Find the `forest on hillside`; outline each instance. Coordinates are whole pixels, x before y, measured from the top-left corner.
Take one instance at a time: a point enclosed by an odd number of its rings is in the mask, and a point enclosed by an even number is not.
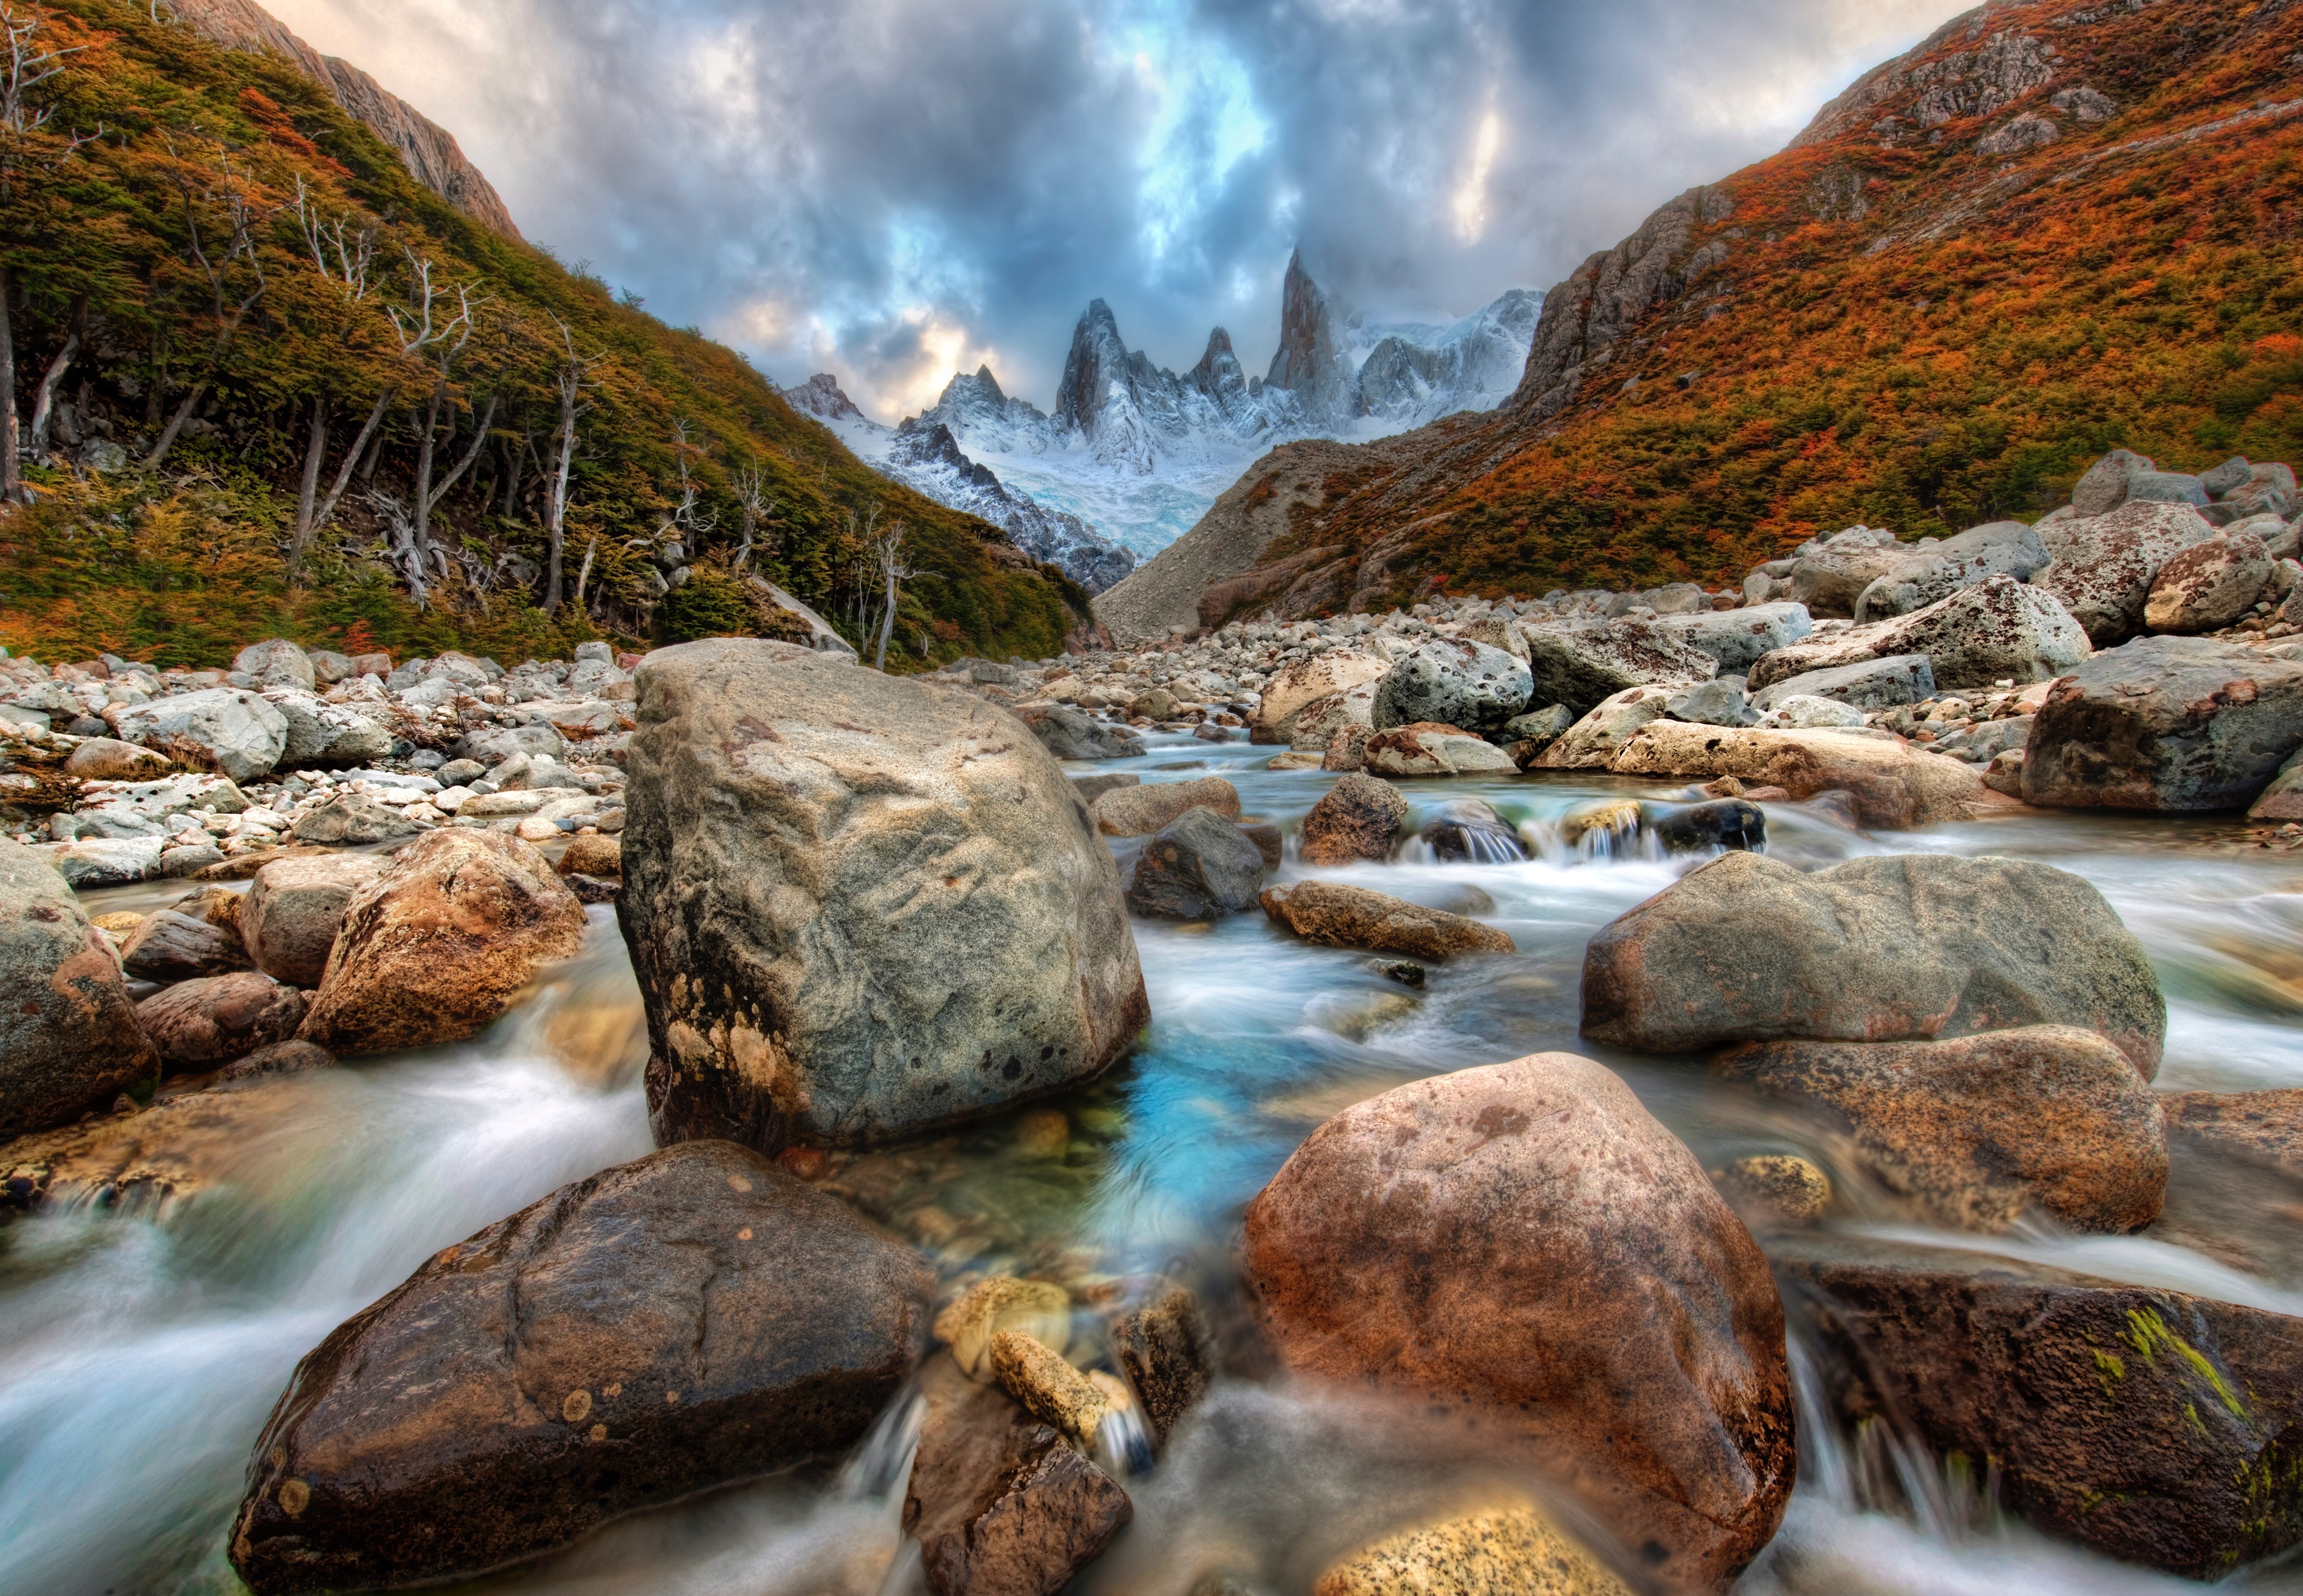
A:
[[[1050,655],[1086,615],[1085,594],[988,527],[876,476],[730,350],[658,320],[584,267],[485,228],[417,182],[394,153],[284,59],[217,47],[138,0],[8,0],[0,83],[0,388],[13,398],[0,428],[0,646],[59,658],[111,651],[162,663],[215,664],[247,640],[281,634],[313,646],[549,654],[598,636],[637,646],[714,634],[777,633],[795,624],[764,593],[771,582],[813,606],[866,651],[885,634],[890,669],[916,669],[964,654]]]

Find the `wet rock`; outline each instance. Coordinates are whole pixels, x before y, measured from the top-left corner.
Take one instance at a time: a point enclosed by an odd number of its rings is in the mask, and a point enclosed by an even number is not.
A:
[[[53,1205],[80,1205],[130,1211],[181,1205],[232,1181],[248,1148],[275,1129],[296,1099],[287,1071],[262,1072],[264,1059],[302,1045],[293,1042],[258,1051],[217,1072],[202,1089],[164,1091],[146,1110],[109,1115],[18,1138],[0,1148],[0,1210],[35,1211]],[[309,1048],[323,1067],[330,1060],[325,1051]]]
[[[2208,1580],[2303,1540],[2303,1481],[2293,1465],[2293,1437],[2303,1420],[2303,1321],[2171,1290],[2130,1286],[2003,1257],[1820,1237],[1784,1238],[1773,1252],[1790,1311],[1809,1322],[1841,1372],[1826,1396],[1845,1421],[1888,1415],[1934,1453],[1990,1460],[2003,1501],[2037,1528],[2118,1558]]]
[[[621,870],[621,851],[620,837],[601,834],[585,835],[579,834],[571,840],[554,867],[563,878],[577,874],[608,880],[620,880]]]
[[[1425,826],[1421,835],[1436,857],[1444,862],[1507,863],[1522,861],[1527,857],[1515,832],[1487,804],[1479,800],[1460,800],[1446,805],[1441,813]]]
[[[2069,519],[2040,528],[2041,535],[2055,562],[2037,576],[2037,586],[2060,601],[2097,647],[2110,647],[2130,638],[2142,627],[2150,588],[2164,562],[2183,550],[2212,538],[2214,528],[2193,509],[2184,505],[2136,502],[2092,518]]]
[[[2248,820],[2285,822],[2303,820],[2303,748],[2282,763],[2273,779],[2260,790],[2248,810]]]
[[[1602,702],[1636,687],[1677,689],[1691,687],[1719,673],[1718,661],[1677,632],[1658,624],[1624,621],[1601,625],[1558,625],[1528,629],[1531,703],[1564,705],[1578,714],[1587,714]]]
[[[131,743],[103,736],[88,739],[78,745],[65,761],[66,774],[85,781],[151,781],[165,776],[171,768],[168,758],[161,753]]]
[[[199,915],[172,908],[146,916],[122,948],[122,966],[129,975],[142,981],[172,982],[248,970],[251,965],[236,925],[218,925]]]
[[[1070,781],[1082,803],[1092,806],[1103,793],[1121,788],[1135,787],[1142,784],[1142,775],[1135,773],[1099,773],[1071,776]]]
[[[277,709],[256,693],[236,688],[217,688],[151,700],[144,705],[114,707],[106,716],[122,739],[154,748],[181,762],[214,768],[237,783],[271,773],[287,748],[288,722]]]
[[[333,1056],[314,1044],[292,1038],[258,1047],[207,1077],[211,1083],[221,1084],[297,1075],[334,1066]]]
[[[1755,694],[1800,674],[1911,654],[1928,655],[1935,680],[1943,688],[1987,687],[2002,680],[2027,682],[2050,680],[2088,657],[2091,646],[2080,625],[2047,590],[2001,575],[1989,578],[1913,612],[1854,628],[1826,639],[1795,645],[1766,655],[1752,666],[1748,685]]]
[[[1290,745],[1298,752],[1323,751],[1337,734],[1347,730],[1372,733],[1377,683],[1363,683],[1346,690],[1304,704],[1288,721]]]
[[[1391,667],[1384,661],[1365,655],[1333,652],[1284,666],[1264,683],[1255,712],[1249,718],[1250,741],[1259,744],[1295,744],[1299,712],[1317,702],[1379,681]]]
[[[298,815],[291,828],[291,835],[299,842],[317,845],[366,845],[417,835],[427,828],[420,822],[408,815],[403,807],[386,805],[366,794],[342,787]]]
[[[2183,812],[2238,808],[2255,799],[2303,741],[2303,665],[2206,638],[2144,638],[2096,655],[2055,685],[2033,722],[2023,766],[2023,798],[2034,805]]]
[[[1152,836],[1138,857],[1126,895],[1130,911],[1148,917],[1202,921],[1253,908],[1262,886],[1265,867],[1262,854],[1233,823],[1210,808],[1194,806]]]
[[[1390,777],[1438,776],[1485,773],[1515,773],[1518,768],[1510,754],[1455,725],[1417,722],[1370,735],[1362,752],[1365,769],[1377,775]]]
[[[1438,639],[1417,647],[1393,666],[1379,680],[1372,711],[1372,724],[1378,734],[1425,723],[1443,724],[1475,733],[1497,727],[1529,706],[1531,679],[1526,663],[1501,649],[1459,639]]]
[[[1854,605],[1853,619],[1860,623],[1911,613],[1996,575],[2025,582],[2051,561],[2038,533],[2023,522],[2004,520],[1978,526],[1905,557],[1867,587]]]
[[[1116,865],[1055,760],[1016,734],[1014,718],[977,698],[838,664],[786,645],[722,638],[655,651],[638,668],[638,722],[630,747],[620,918],[648,1006],[651,1119],[660,1140],[722,1134],[778,1149],[792,1142],[856,1144],[914,1133],[1073,1084],[1103,1070],[1133,1043],[1149,1013]],[[1104,793],[1100,806],[1161,788]]]
[[[1602,799],[1578,806],[1561,819],[1559,832],[1561,842],[1569,849],[1581,847],[1587,839],[1603,839],[1611,849],[1635,836],[1642,825],[1643,806],[1634,798]]]
[[[1777,787],[1802,803],[1826,791],[1848,794],[1857,823],[1867,828],[1902,830],[1969,817],[1978,802],[1993,802],[1973,767],[1904,745],[1891,736],[1843,730],[1714,729],[1658,720],[1643,726],[1610,756],[1604,768],[1624,775],[1736,779],[1753,787]]]
[[[11,997],[0,1009],[0,1137],[13,1136],[66,1122],[90,1110],[106,1106],[127,1087],[158,1075],[160,1056],[139,1026],[115,956],[85,916],[62,876],[36,855],[13,842],[0,842],[0,977]]]
[[[444,1251],[307,1355],[259,1440],[230,1551],[234,1567],[256,1593],[403,1585],[477,1573],[567,1543],[615,1515],[842,1450],[860,1439],[907,1377],[920,1347],[930,1275],[915,1254],[882,1239],[865,1221],[747,1149],[706,1141],[671,1148],[579,1181]]]
[[[1930,660],[1924,654],[1899,654],[1790,676],[1752,696],[1753,707],[1765,714],[1782,698],[1794,696],[1827,698],[1869,713],[1936,697],[1937,689]]]
[[[284,639],[274,639],[245,646],[235,657],[232,670],[258,679],[265,688],[293,688],[309,691],[316,685],[316,673],[311,659],[300,646]]]
[[[388,864],[379,857],[361,855],[323,855],[273,860],[257,872],[240,906],[237,925],[245,953],[256,967],[276,979],[299,987],[316,988],[325,975],[327,961],[353,896],[375,886]]]
[[[1808,875],[1766,856],[1732,852],[1707,864],[1603,928],[1587,948],[1582,977],[1582,1035],[1598,1042],[1653,1052],[1680,1052],[1738,1042],[1801,1038],[1875,1042],[1947,1038],[2037,1025],[2078,1026],[2105,1036],[2147,1080],[2156,1073],[2165,1034],[2165,1005],[2144,948],[2093,886],[2078,876],[2025,860],[1912,855],[1859,857]]]
[[[586,925],[581,907],[531,845],[504,834],[450,826],[408,843],[373,882],[352,892],[301,1037],[339,1053],[366,1053],[438,1043],[470,1036],[501,1015],[544,965],[575,954]]]
[[[2237,531],[2188,547],[2168,559],[2153,579],[2145,606],[2144,625],[2150,632],[2189,635],[2223,629],[2233,624],[2262,597],[2272,571],[2272,560],[2261,538],[2251,532]]]
[[[1532,743],[1539,753],[1565,733],[1577,722],[1577,715],[1565,705],[1553,705],[1544,709],[1514,716],[1505,723],[1499,733],[1506,747]]]
[[[1239,832],[1258,851],[1267,871],[1278,869],[1283,861],[1285,849],[1285,834],[1277,823],[1265,822],[1240,825]]]
[[[1765,847],[1767,833],[1765,815],[1757,804],[1737,797],[1680,807],[1644,805],[1641,815],[1642,826],[1671,853],[1700,852],[1713,849],[1752,851]]]
[[[1028,1413],[1079,1443],[1091,1444],[1110,1406],[1093,1382],[1037,1338],[1011,1330],[995,1334],[991,1344],[989,1359],[997,1385]]]
[[[1672,719],[1691,723],[1736,727],[1756,724],[1759,717],[1754,713],[1740,677],[1721,677],[1667,698],[1665,711]]]
[[[1186,781],[1154,783],[1109,790],[1096,798],[1092,810],[1097,830],[1106,836],[1128,837],[1154,833],[1197,806],[1235,821],[1242,812],[1237,790],[1225,779],[1211,776]]]
[[[1666,714],[1673,695],[1659,688],[1632,687],[1602,701],[1544,750],[1534,762],[1534,769],[1602,769],[1639,730]]]
[[[955,1364],[973,1379],[991,1379],[990,1349],[995,1336],[1010,1331],[1032,1336],[1059,1355],[1067,1349],[1071,1337],[1070,1298],[1062,1287],[1048,1282],[994,1275],[982,1279],[935,1317],[932,1327],[933,1338],[949,1347]]]
[[[1393,852],[1410,811],[1406,800],[1394,786],[1375,777],[1355,773],[1343,775],[1306,814],[1298,833],[1299,857],[1306,866],[1331,866],[1367,860],[1386,860]]]
[[[1461,952],[1515,952],[1515,945],[1506,933],[1460,915],[1424,908],[1370,890],[1327,882],[1308,881],[1265,888],[1260,901],[1268,916],[1303,940],[1324,945],[1397,953],[1425,959],[1440,959]]]
[[[166,850],[166,838],[151,836],[83,840],[41,850],[51,866],[76,891],[152,880],[160,875],[162,856]]]
[[[2286,1088],[2229,1094],[2201,1092],[2166,1094],[2160,1098],[2170,1135],[2185,1136],[2227,1158],[2232,1156],[2303,1175],[2303,1089]]]
[[[1101,760],[1128,757],[1142,752],[1140,745],[1077,710],[1058,705],[1025,705],[1014,711],[1053,757],[1067,760]]]
[[[947,1361],[935,1359],[921,1374],[925,1412],[902,1514],[902,1527],[920,1545],[924,1575],[932,1596],[1056,1596],[1132,1519],[1132,1507],[1121,1487],[1065,1442],[1058,1430],[1030,1416],[994,1388],[971,1385]]]
[[[1806,1158],[1784,1154],[1762,1154],[1737,1158],[1712,1174],[1714,1184],[1746,1224],[1767,1229],[1813,1224],[1824,1217],[1830,1206],[1834,1194],[1828,1175]]]
[[[1116,1316],[1109,1329],[1114,1355],[1157,1440],[1164,1444],[1185,1413],[1204,1396],[1210,1384],[1212,1343],[1195,1295],[1180,1286],[1167,1285],[1142,1305]]]
[[[2039,1026],[1937,1042],[1871,1043],[1780,1042],[1734,1050],[1715,1060],[1715,1071],[1775,1098],[1802,1105],[1850,1136],[1857,1154],[1875,1178],[1931,1222],[1960,1229],[2002,1232],[2034,1208],[2077,1231],[2118,1235],[2141,1229],[2159,1214],[2169,1173],[2164,1127],[2157,1100],[2126,1056],[2093,1032],[2063,1026]]]
[[[1481,1510],[1388,1537],[1326,1570],[1313,1586],[1313,1596],[1632,1596],[1631,1589],[1597,1558],[1535,1507],[1522,1506]]]
[[[1593,1060],[1556,1052],[1420,1081],[1347,1109],[1315,1131],[1248,1209],[1244,1257],[1257,1315],[1284,1364],[1299,1374],[1414,1398],[1460,1416],[1485,1457],[1520,1457],[1565,1477],[1659,1582],[1676,1591],[1715,1591],[1741,1571],[1773,1535],[1791,1491],[1796,1452],[1782,1310],[1765,1259],[1687,1149],[1650,1117],[1616,1076]]]
[[[1793,603],[1765,603],[1733,610],[1660,618],[1651,624],[1658,633],[1676,638],[1713,657],[1722,675],[1743,675],[1763,654],[1807,638],[1813,628],[1806,607]]]
[[[220,1064],[293,1037],[304,1017],[307,995],[257,971],[243,970],[238,973],[182,981],[137,1004],[137,1020],[170,1068]]]

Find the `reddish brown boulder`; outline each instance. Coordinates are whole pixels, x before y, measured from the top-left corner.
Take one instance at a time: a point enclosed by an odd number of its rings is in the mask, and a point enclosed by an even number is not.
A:
[[[382,1051],[456,1040],[473,1034],[500,1016],[543,965],[576,953],[586,923],[582,907],[532,845],[503,833],[453,826],[432,832],[404,847],[380,878],[351,897],[301,1035],[339,1054]]]
[[[388,862],[372,855],[336,854],[272,860],[256,873],[240,911],[239,929],[247,954],[257,967],[277,979],[308,989],[320,985],[328,958],[354,894],[375,884]]]
[[[589,835],[579,834],[571,840],[557,863],[556,869],[562,876],[580,874],[603,880],[620,880],[621,873],[621,853],[620,839],[615,836],[596,833]]]
[[[1666,1588],[1685,1592],[1722,1589],[1774,1535],[1793,1482],[1796,1450],[1781,1305],[1763,1255],[1687,1148],[1653,1119],[1614,1073],[1587,1059],[1556,1052],[1420,1081],[1349,1108],[1316,1130],[1248,1209],[1244,1262],[1259,1319],[1285,1364],[1301,1373],[1398,1394],[1458,1415],[1484,1455],[1514,1454],[1553,1474],[1582,1497]]]
[[[2165,1094],[2161,1100],[2170,1134],[2184,1136],[2225,1156],[2232,1155],[2303,1175],[2303,1089],[2290,1088],[2230,1094],[2197,1092]]]
[[[924,1338],[929,1274],[919,1257],[755,1152],[721,1142],[689,1142],[586,1178],[434,1256],[397,1288],[339,1328],[302,1361],[257,1441],[229,1556],[257,1596],[337,1589],[397,1588],[477,1574],[569,1542],[615,1515],[846,1450],[863,1436],[909,1374]]]
[[[1098,828],[1105,836],[1130,837],[1155,833],[1194,806],[1202,806],[1235,822],[1242,812],[1238,792],[1227,780],[1211,776],[1183,781],[1157,783],[1112,789],[1099,795],[1091,808]]]
[[[305,1015],[306,994],[254,970],[187,981],[168,987],[137,1005],[137,1019],[172,1068],[226,1062],[294,1036]]]
[[[1304,816],[1298,836],[1301,862],[1309,866],[1330,866],[1388,858],[1407,818],[1410,806],[1396,787],[1375,777],[1355,773],[1343,775]]]
[[[1515,952],[1515,944],[1506,933],[1464,916],[1417,905],[1366,889],[1329,882],[1308,881],[1265,888],[1260,899],[1267,916],[1305,940],[1324,945],[1399,953],[1423,958],[1443,958],[1460,952]]]
[[[2122,1235],[2151,1222],[2160,1212],[2170,1170],[2160,1102],[2125,1056],[2094,1032],[2062,1026],[2038,1026],[1944,1041],[1872,1043],[1793,1041],[1739,1048],[1716,1060],[1715,1069],[1774,1097],[1810,1106],[1835,1129],[1845,1131],[1870,1173],[1935,1222],[1958,1229],[1999,1232],[2034,1206],[2077,1230]]]

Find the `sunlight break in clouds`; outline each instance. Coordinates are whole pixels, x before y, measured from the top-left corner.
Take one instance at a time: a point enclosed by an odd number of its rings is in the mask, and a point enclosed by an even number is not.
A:
[[[1487,188],[1501,138],[1501,122],[1492,106],[1480,117],[1470,165],[1453,199],[1453,211],[1458,237],[1466,243],[1476,242],[1486,229],[1489,217]]]

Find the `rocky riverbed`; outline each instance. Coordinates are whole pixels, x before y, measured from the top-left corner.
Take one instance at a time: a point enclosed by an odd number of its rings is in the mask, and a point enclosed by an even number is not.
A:
[[[1734,594],[1570,595],[1225,631],[1132,654],[961,664],[925,681],[883,679],[838,650],[723,640],[555,664],[347,660],[257,644],[224,677],[15,662],[0,956],[24,997],[3,1028],[0,1294],[21,1332],[0,1364],[0,1585],[55,1591],[395,1588],[449,1579],[567,1592],[1240,1592],[2177,1590],[2206,1576],[2284,1589],[2303,1517],[2288,1440],[2303,1401],[2302,882],[2282,796],[2303,732],[2276,567],[2186,631],[2149,574],[2124,638],[2076,562],[2182,509],[2213,550],[2292,485],[2230,470],[2196,491],[2118,459],[2053,526],[1897,550],[1842,534]]]

